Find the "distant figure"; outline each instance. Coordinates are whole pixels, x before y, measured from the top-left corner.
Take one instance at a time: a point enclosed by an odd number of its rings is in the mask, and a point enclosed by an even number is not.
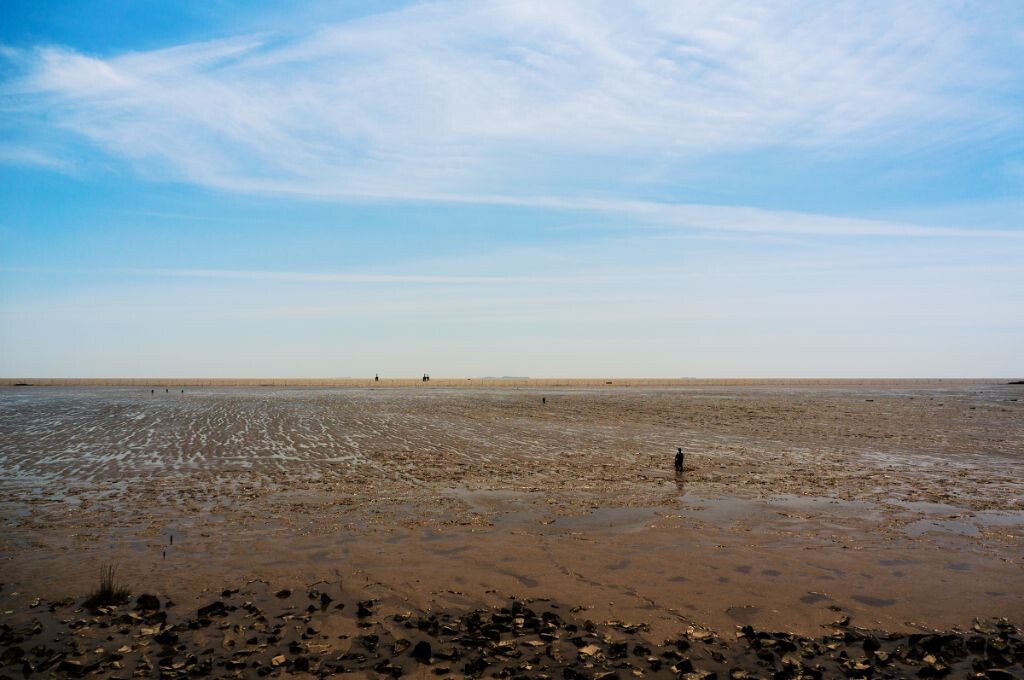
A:
[[[181,391],[182,395],[184,392],[183,388]]]
[[[375,374],[374,382],[379,382],[379,374]]]
[[[542,397],[542,404],[546,404],[546,397]]]
[[[674,461],[675,469],[676,473],[681,473],[684,469],[684,454],[680,446],[677,450]]]
[[[169,389],[165,388],[165,393],[169,393]]]
[[[151,389],[151,394],[155,394],[155,389]]]

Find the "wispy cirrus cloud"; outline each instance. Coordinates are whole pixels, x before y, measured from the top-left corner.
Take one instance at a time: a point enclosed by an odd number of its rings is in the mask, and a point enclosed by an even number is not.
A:
[[[1005,6],[977,8],[968,18],[958,3],[767,3],[543,2],[441,1],[292,34],[260,34],[110,56],[89,55],[59,46],[7,54],[20,71],[2,86],[4,106],[19,128],[61,130],[150,175],[228,191],[281,193],[313,197],[498,202],[632,213],[701,228],[854,234],[927,234],[928,229],[838,220],[811,223],[797,215],[714,210],[712,206],[660,206],[640,201],[584,199],[576,179],[583,168],[594,183],[617,187],[621,166],[640,165],[659,178],[711,155],[774,148],[858,152],[890,145],[907,147],[992,139],[1021,132],[1021,113],[1012,100],[1021,93],[1024,71],[998,44]],[[535,198],[543,187],[556,198]]]
[[[66,159],[55,157],[42,150],[24,146],[0,145],[0,163],[33,166],[67,172],[74,170],[74,164]]]

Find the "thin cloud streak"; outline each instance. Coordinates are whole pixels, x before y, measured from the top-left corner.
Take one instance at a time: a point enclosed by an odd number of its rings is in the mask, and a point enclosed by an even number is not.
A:
[[[827,236],[957,237],[1024,237],[1024,231],[1001,229],[936,227],[900,222],[767,209],[745,206],[728,206],[701,204],[666,203],[647,201],[579,198],[450,195],[428,196],[392,195],[391,199],[421,201],[436,201],[472,204],[528,207],[625,215],[639,221],[699,230]]]
[[[124,271],[134,274],[203,279],[227,279],[306,282],[335,282],[377,284],[451,284],[466,285],[493,284],[497,285],[550,283],[570,280],[569,278],[549,277],[498,276],[430,275],[362,274],[243,270],[194,269],[139,269]]]
[[[368,274],[364,273],[210,269],[142,268],[68,269],[60,269],[33,267],[0,267],[0,272],[54,276],[82,275],[89,276],[130,276],[166,278],[328,283],[435,285],[515,285],[583,282],[609,278],[600,276],[524,276],[468,275],[390,274]]]

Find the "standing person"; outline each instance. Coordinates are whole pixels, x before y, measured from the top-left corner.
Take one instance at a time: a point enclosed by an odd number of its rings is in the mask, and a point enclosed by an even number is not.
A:
[[[682,451],[681,447],[679,447],[675,456],[674,463],[676,472],[679,473],[683,472],[684,468],[684,454]]]

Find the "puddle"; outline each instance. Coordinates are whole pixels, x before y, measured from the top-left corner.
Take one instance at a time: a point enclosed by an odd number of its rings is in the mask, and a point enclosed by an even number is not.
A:
[[[888,559],[880,560],[879,563],[882,566],[898,566],[907,565],[918,564],[921,562],[919,560],[909,559],[905,559],[898,558],[894,559]]]
[[[868,596],[857,595],[853,595],[852,599],[862,604],[872,607],[881,608],[890,606],[896,603],[896,600],[885,599]]]
[[[519,574],[510,571],[500,570],[499,572],[514,579],[522,585],[531,588],[537,587],[540,583],[538,580]]]
[[[460,554],[472,550],[471,546],[464,545],[462,546],[457,546],[452,548],[438,549],[432,549],[431,552],[438,555],[451,556]]]
[[[920,501],[897,501],[892,504],[912,511],[925,514],[956,514],[962,512],[963,508],[943,503]]]
[[[754,621],[761,610],[757,606],[736,606],[730,607],[725,610],[727,615],[734,620],[742,624],[748,624]]]
[[[642,530],[648,523],[657,518],[664,509],[652,508],[601,508],[584,515],[572,516],[561,516],[556,518],[551,526],[572,530],[594,530],[603,529],[618,533]]]
[[[957,519],[953,520],[922,519],[910,523],[905,526],[904,531],[908,536],[916,538],[928,533],[943,533],[967,537],[975,537],[980,535],[978,527],[972,522]]]
[[[819,525],[823,520],[840,522],[874,520],[880,516],[875,504],[862,501],[848,501],[826,497],[810,496],[780,495],[764,499],[753,499],[730,496],[704,497],[689,494],[675,511],[678,515],[723,527],[751,520],[762,520],[768,517],[781,523],[796,525],[813,522]]]

